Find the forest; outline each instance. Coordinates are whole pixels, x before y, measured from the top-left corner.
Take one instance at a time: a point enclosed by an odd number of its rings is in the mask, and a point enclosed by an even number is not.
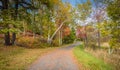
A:
[[[0,0],[0,70],[55,70],[119,70],[120,68],[120,0]]]

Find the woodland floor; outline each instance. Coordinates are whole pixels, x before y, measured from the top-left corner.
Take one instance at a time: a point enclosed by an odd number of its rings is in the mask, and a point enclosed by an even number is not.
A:
[[[74,43],[76,44],[73,44],[70,46],[65,47],[61,48],[58,49],[45,55],[41,57],[37,60],[31,65],[28,67],[28,70],[79,70],[79,67],[76,61],[72,52],[73,47],[77,46],[78,45],[80,44],[78,43]]]

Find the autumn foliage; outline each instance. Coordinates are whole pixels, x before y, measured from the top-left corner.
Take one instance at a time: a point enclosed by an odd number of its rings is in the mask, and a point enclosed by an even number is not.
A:
[[[85,28],[83,27],[77,27],[76,32],[77,39],[78,38],[84,39],[86,36]]]
[[[63,34],[63,36],[67,36],[70,35],[70,28],[68,27],[64,27]]]

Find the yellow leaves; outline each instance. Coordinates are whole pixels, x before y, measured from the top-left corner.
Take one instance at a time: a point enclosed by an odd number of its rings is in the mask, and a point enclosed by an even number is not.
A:
[[[78,4],[78,10],[80,13],[80,18],[81,20],[85,20],[90,14],[91,12],[91,8],[92,8],[90,0],[87,0],[87,2],[80,4]]]
[[[51,2],[56,5],[59,3],[59,0],[48,0]]]
[[[113,2],[109,4],[108,3],[107,12],[109,17],[114,21],[119,21],[120,20],[119,16],[120,18],[120,0],[113,0]]]
[[[33,48],[37,46],[33,46],[36,44],[33,44],[37,42],[37,39],[35,39],[32,37],[22,37],[20,38],[19,38],[17,42],[19,43],[17,44],[24,47]],[[39,41],[39,43],[40,43],[40,42]]]
[[[58,7],[57,7],[56,11],[57,15],[56,13],[57,17],[55,18],[61,20],[59,21],[64,21],[64,20],[72,18],[71,17],[71,13],[70,15],[72,7],[69,3],[61,3],[63,2],[59,3]]]

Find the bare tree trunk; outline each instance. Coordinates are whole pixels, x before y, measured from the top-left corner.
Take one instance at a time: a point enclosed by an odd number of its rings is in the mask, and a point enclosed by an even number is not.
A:
[[[59,47],[61,44],[61,36],[60,38],[61,35],[59,30]]]
[[[84,41],[84,46],[87,47],[87,38],[85,36]]]
[[[5,43],[6,47],[7,46],[11,44],[10,41],[10,34],[8,30],[7,34],[6,32],[4,37]],[[7,0],[2,0],[3,9],[1,10],[7,10],[8,9],[8,5],[9,1]],[[6,12],[6,14],[7,14],[7,13]],[[3,20],[4,20],[4,19],[3,18]]]
[[[48,33],[48,36],[47,43],[50,44],[50,35]]]
[[[61,46],[62,44],[62,29],[61,31]]]
[[[62,44],[62,32],[63,31],[59,30],[59,46],[63,45]]]
[[[26,33],[25,22],[23,20],[23,27],[24,31],[23,34],[25,37]]]
[[[18,0],[14,1],[16,2],[15,5],[15,13],[14,20],[16,21],[18,17]],[[12,34],[12,45],[14,45],[16,38],[16,33],[14,31]],[[15,27],[14,25],[13,27]]]
[[[98,29],[98,46],[100,49],[101,44],[100,37],[101,39],[100,35],[100,31]]]
[[[15,43],[16,37],[16,33],[12,33],[12,45],[16,44]]]
[[[33,10],[33,18],[32,22],[33,20],[32,24],[33,22],[33,26],[34,28],[35,26],[35,10]],[[33,27],[33,39],[34,37],[35,39],[35,32],[34,31],[35,31]]]
[[[50,28],[49,26],[48,37],[47,41],[50,45]]]
[[[35,39],[36,38],[36,34],[34,32],[33,34],[33,38]]]
[[[87,38],[87,30],[86,29],[87,27],[85,25],[85,46],[86,48],[88,43]]]
[[[86,37],[86,48],[87,46],[88,42],[87,39],[87,35]]]
[[[5,45],[8,46],[11,44],[10,41],[10,33],[8,31],[5,35]]]

